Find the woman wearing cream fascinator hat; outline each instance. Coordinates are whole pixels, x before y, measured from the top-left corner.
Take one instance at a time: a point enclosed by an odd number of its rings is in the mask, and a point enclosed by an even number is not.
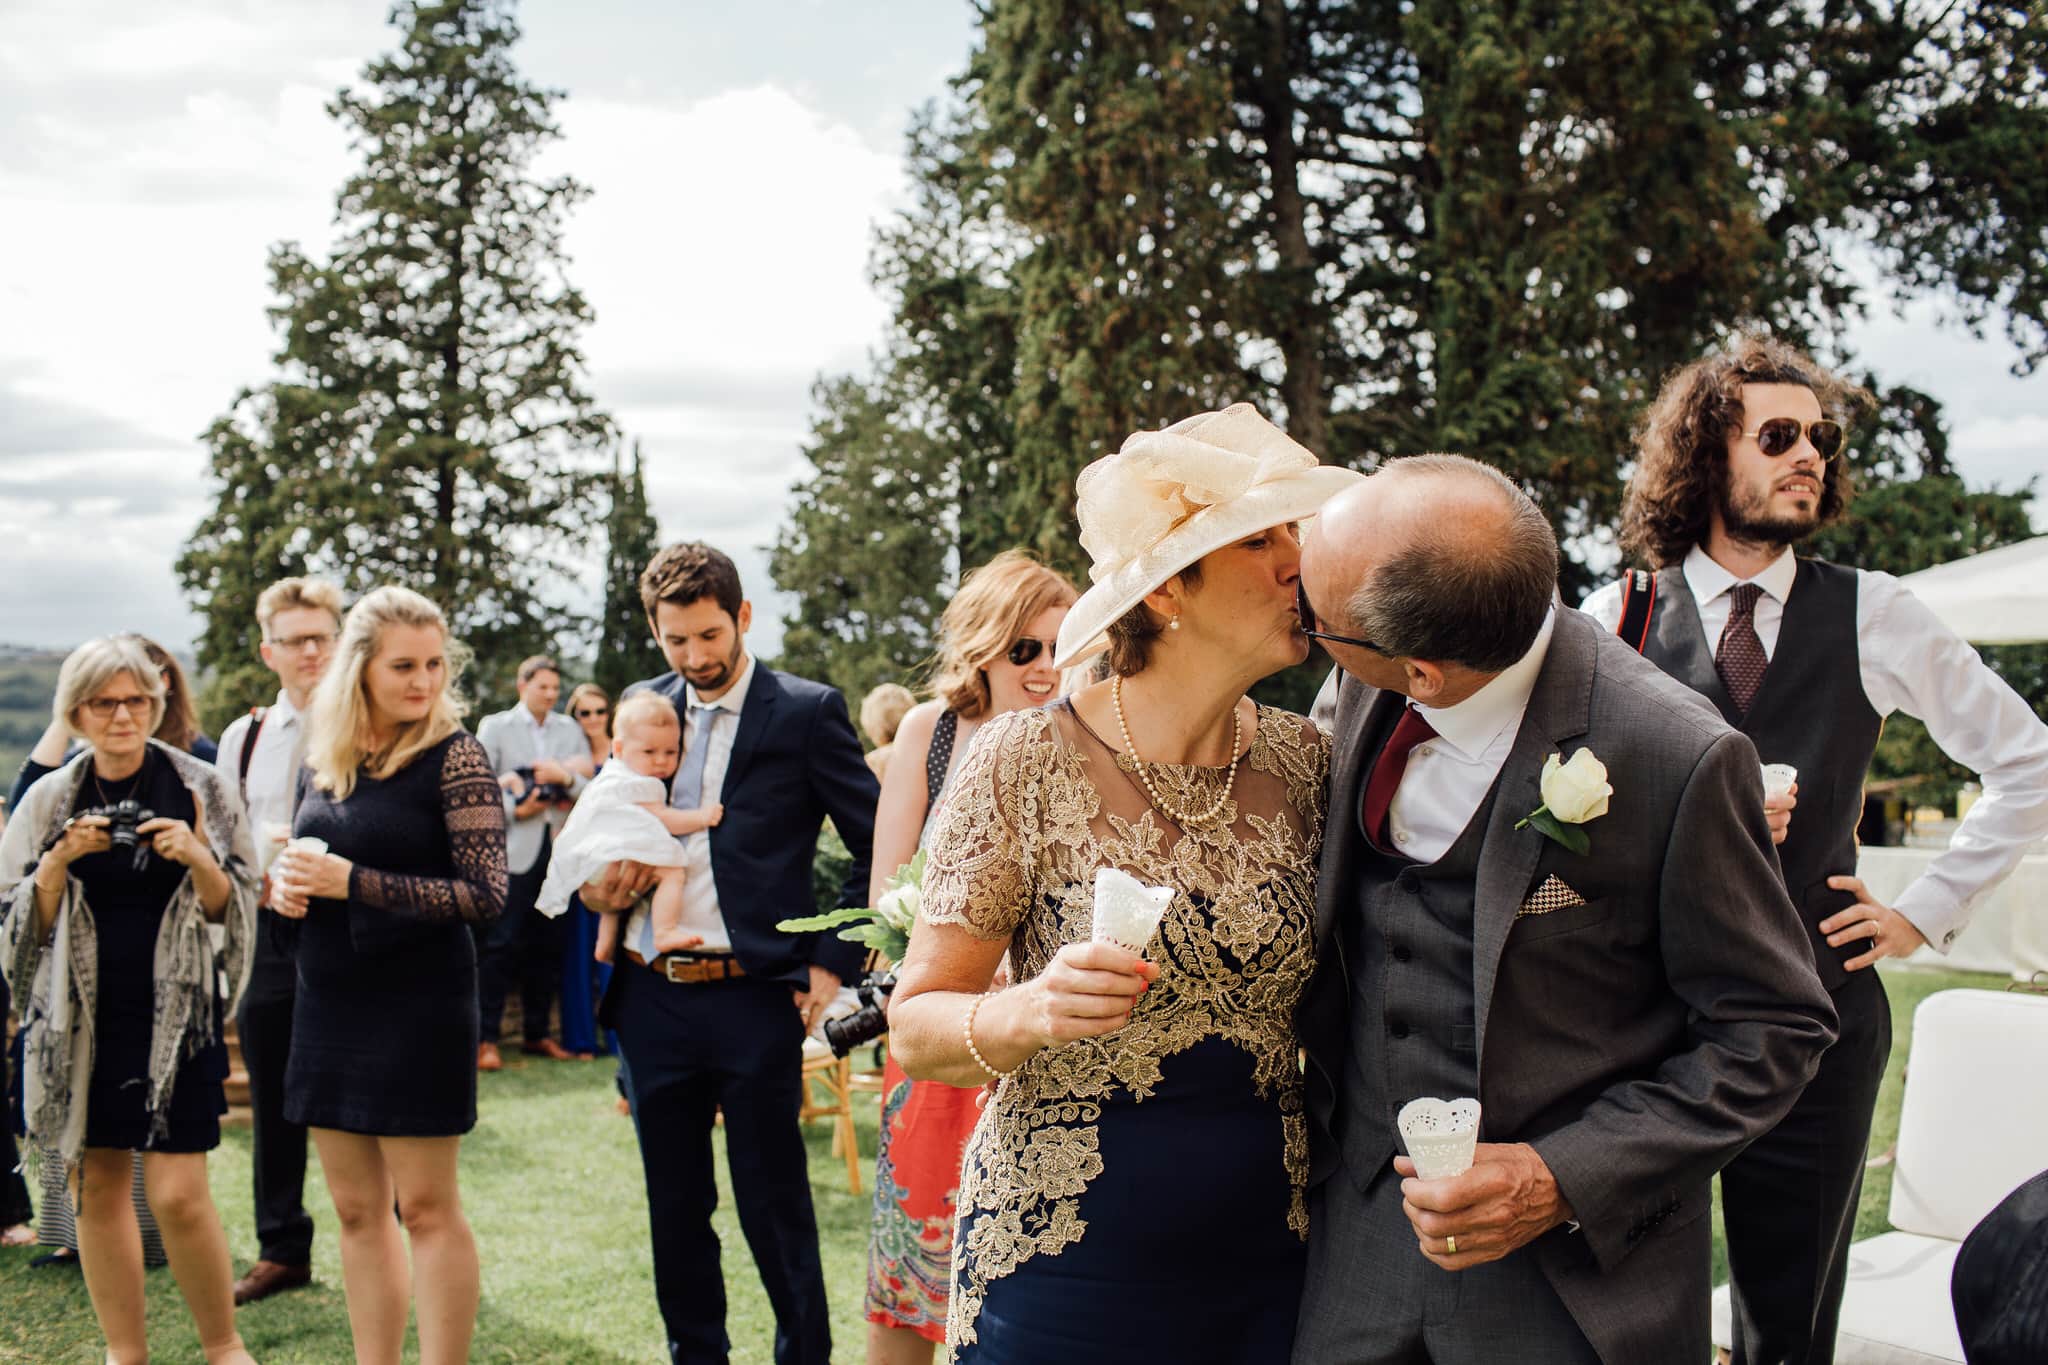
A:
[[[1292,1013],[1313,968],[1313,906],[1327,748],[1313,725],[1245,698],[1251,684],[1307,657],[1297,612],[1298,524],[1359,475],[1327,466],[1243,404],[1134,436],[1079,476],[1076,504],[1092,582],[1059,629],[1058,662],[1067,667],[1107,650],[1109,677],[1053,704],[988,720],[960,765],[930,833],[921,915],[891,1008],[892,1048],[908,1075],[995,1089],[962,1171],[948,1336],[962,1362],[1121,1360],[1136,1342],[1161,1358],[1235,1363],[1287,1358],[1304,1265],[1306,1137]],[[1142,955],[1091,940],[1095,872],[1105,867],[1173,893]],[[985,994],[1006,950],[1018,984]]]

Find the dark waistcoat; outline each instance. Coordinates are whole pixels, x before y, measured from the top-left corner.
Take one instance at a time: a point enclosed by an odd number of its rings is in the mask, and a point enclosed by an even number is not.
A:
[[[1337,1124],[1353,1180],[1364,1190],[1400,1149],[1394,1116],[1406,1101],[1427,1095],[1445,1099],[1478,1096],[1473,958],[1476,876],[1495,793],[1491,789],[1452,847],[1433,863],[1421,864],[1363,841],[1357,908],[1343,932],[1351,986],[1349,1077],[1340,1090]],[[1361,821],[1357,805],[1332,817]],[[1386,734],[1374,736],[1373,751],[1384,746]]]
[[[1863,784],[1883,723],[1863,691],[1856,627],[1858,580],[1855,570],[1802,558],[1786,603],[1778,639],[1759,689],[1747,714],[1736,714],[1714,665],[1715,641],[1707,641],[1695,601],[1679,565],[1661,569],[1644,656],[1713,702],[1728,723],[1751,738],[1763,763],[1788,763],[1798,768],[1798,796],[1786,839],[1777,849],[1788,892],[1810,931],[1818,973],[1831,992],[1848,979],[1842,963],[1867,947],[1861,940],[1839,949],[1828,946],[1817,924],[1856,901],[1853,894],[1828,888],[1829,876],[1854,874],[1857,863],[1855,833],[1861,814]]]

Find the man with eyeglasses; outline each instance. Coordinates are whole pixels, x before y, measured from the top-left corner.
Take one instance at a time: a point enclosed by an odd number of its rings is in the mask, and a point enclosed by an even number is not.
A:
[[[1816,965],[1840,1016],[1840,1036],[1792,1112],[1722,1172],[1738,1363],[1831,1362],[1872,1117],[1891,1042],[1890,1008],[1874,963],[1930,945],[1946,953],[1980,901],[2048,830],[2048,730],[2020,697],[1892,576],[1794,556],[1797,543],[1845,513],[1850,493],[1840,412],[1868,396],[1786,344],[1747,334],[1671,377],[1647,414],[1623,512],[1622,549],[1649,566],[1591,595],[1582,608],[1704,698],[1754,742],[1762,761],[1798,769],[1790,794],[1765,801],[1787,888],[1810,932]],[[1949,757],[1980,772],[1984,794],[1957,830],[1948,852],[1886,906],[1854,876],[1863,782],[1885,717],[1895,710],[1919,718]]]
[[[270,912],[268,880],[264,884],[250,980],[237,1014],[238,1035],[248,1077],[253,1123],[254,1212],[259,1244],[258,1259],[233,1287],[237,1306],[310,1283],[313,1222],[303,1202],[308,1130],[284,1117],[284,1076],[291,1043],[297,977],[286,922]],[[317,579],[287,578],[265,588],[257,603],[261,659],[281,683],[275,701],[231,722],[220,739],[216,767],[241,792],[257,842],[259,862],[266,870],[289,832],[306,745],[304,717],[312,693],[330,661],[339,633],[344,601],[337,586]]]

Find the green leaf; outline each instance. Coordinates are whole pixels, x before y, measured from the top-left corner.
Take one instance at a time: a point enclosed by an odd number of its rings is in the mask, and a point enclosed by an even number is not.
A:
[[[1534,826],[1538,831],[1577,855],[1585,857],[1590,847],[1590,841],[1586,832],[1579,826],[1564,824],[1545,808],[1531,815],[1525,822]]]
[[[834,928],[848,924],[873,921],[874,910],[867,907],[850,907],[805,917],[786,919],[778,922],[776,926],[781,931],[791,933],[811,932]]]

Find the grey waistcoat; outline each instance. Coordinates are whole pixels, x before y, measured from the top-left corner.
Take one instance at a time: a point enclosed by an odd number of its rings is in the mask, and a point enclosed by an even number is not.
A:
[[[1841,964],[1868,946],[1860,939],[1840,949],[1827,945],[1817,926],[1822,920],[1855,902],[1854,894],[1828,888],[1829,876],[1855,874],[1857,860],[1855,832],[1862,812],[1862,786],[1882,725],[1862,687],[1856,624],[1858,582],[1855,570],[1802,558],[1786,603],[1776,647],[1748,714],[1737,715],[1715,668],[1714,643],[1706,639],[1695,600],[1679,565],[1661,569],[1644,656],[1715,704],[1725,720],[1752,740],[1763,763],[1790,763],[1798,768],[1798,803],[1778,854],[1788,891],[1808,928],[1819,974],[1829,991],[1841,988],[1848,976]]]
[[[1400,1150],[1394,1117],[1404,1103],[1420,1096],[1477,1097],[1476,1014],[1473,987],[1473,929],[1477,868],[1496,793],[1492,789],[1451,848],[1437,862],[1422,865],[1364,842],[1357,915],[1344,930],[1352,991],[1349,1078],[1341,1088],[1337,1126],[1351,1176],[1362,1192]],[[1360,822],[1359,809],[1332,815]]]

